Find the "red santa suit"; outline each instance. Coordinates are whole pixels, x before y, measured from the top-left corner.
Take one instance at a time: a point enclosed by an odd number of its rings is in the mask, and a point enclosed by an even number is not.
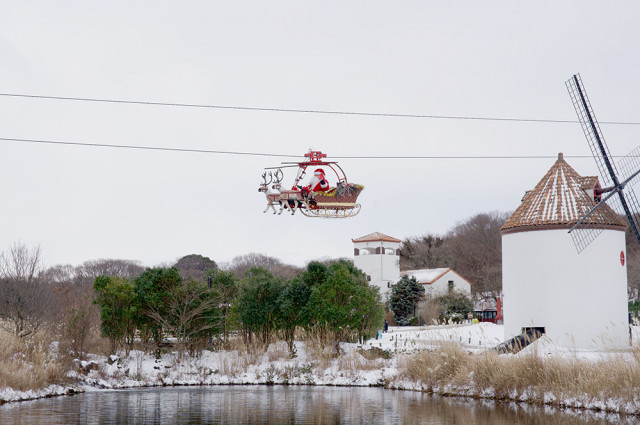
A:
[[[307,187],[310,191],[316,192],[321,191],[327,191],[329,188],[329,184],[325,177],[324,171],[321,169],[317,169],[314,171],[314,175],[311,179]]]

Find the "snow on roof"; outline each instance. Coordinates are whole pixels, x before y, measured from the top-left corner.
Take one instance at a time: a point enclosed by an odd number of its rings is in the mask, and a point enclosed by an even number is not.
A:
[[[448,268],[437,268],[435,269],[409,270],[401,272],[401,276],[415,277],[418,283],[425,284],[430,284],[452,269]]]
[[[592,176],[582,177],[563,159],[563,155],[559,152],[557,160],[533,190],[527,191],[524,196],[521,204],[501,228],[501,232],[505,233],[548,228],[572,228],[596,203],[594,199],[594,190],[598,185],[598,178]],[[623,230],[628,226],[608,205],[603,204],[584,222],[585,226],[596,228],[612,228]]]
[[[374,242],[379,241],[394,242],[399,243],[402,241],[393,237],[377,232],[375,232],[359,238],[353,239],[352,238],[352,242],[356,243],[357,242]]]

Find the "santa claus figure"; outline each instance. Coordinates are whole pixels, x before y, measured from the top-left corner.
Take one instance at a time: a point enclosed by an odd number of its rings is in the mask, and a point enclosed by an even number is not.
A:
[[[329,184],[325,177],[324,171],[321,169],[315,169],[314,174],[306,188],[314,192],[323,191],[327,191],[329,188]]]

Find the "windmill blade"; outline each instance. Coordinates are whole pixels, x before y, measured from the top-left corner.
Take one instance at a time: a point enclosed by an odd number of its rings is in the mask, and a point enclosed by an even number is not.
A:
[[[603,136],[579,74],[576,74],[565,83],[580,123],[599,170],[603,185],[614,191],[606,197],[606,203],[619,215],[626,216],[635,238],[640,242],[640,222],[638,218],[640,211],[640,204],[631,186],[640,178],[640,148],[633,151],[619,162],[620,169],[623,173],[619,175],[615,165],[611,160],[611,156]],[[585,248],[601,233],[603,229],[590,229],[586,218],[595,212],[596,206],[570,230],[575,245],[579,253]]]
[[[624,190],[618,190],[609,194],[606,200],[606,204],[610,207],[619,215],[627,217],[632,233],[640,244],[640,203],[632,188],[629,187]],[[583,251],[588,245],[601,234],[604,228],[593,228],[588,222],[588,217],[595,213],[604,202],[603,201],[592,208],[569,232],[576,248],[579,253]]]
[[[625,181],[640,169],[640,147],[637,147],[624,157],[619,160],[617,164],[617,168],[619,171],[619,177],[621,181]],[[637,175],[628,182],[628,186],[632,186],[640,180],[640,175]]]
[[[592,228],[585,225],[581,225],[572,230],[570,234],[578,253],[582,252],[585,248],[603,232],[603,228]]]
[[[578,253],[582,252],[591,242],[599,236],[604,229],[598,226],[593,227],[593,223],[589,222],[590,217],[597,215],[603,211],[602,207],[604,203],[608,205],[612,198],[618,199],[618,194],[621,189],[619,188],[607,194],[605,198],[603,199],[586,213],[569,231]]]
[[[610,198],[607,203],[618,215],[626,217],[631,228],[631,232],[640,244],[640,221],[639,217],[640,211],[640,203],[635,193],[631,187],[627,187],[623,191],[619,191],[617,195]],[[580,228],[575,229],[579,230]]]
[[[595,114],[585,91],[579,74],[576,74],[565,83],[571,98],[573,105],[586,138],[601,175],[603,186],[608,186],[617,185],[617,171],[614,163],[610,161],[611,156],[595,116]]]

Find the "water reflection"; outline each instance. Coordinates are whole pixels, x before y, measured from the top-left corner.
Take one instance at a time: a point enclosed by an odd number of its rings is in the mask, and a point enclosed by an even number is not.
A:
[[[164,424],[168,423],[191,424],[390,424],[489,424],[496,425],[526,424],[531,425],[570,424],[640,423],[637,418],[600,413],[564,412],[553,409],[514,404],[504,404],[464,399],[435,397],[416,392],[387,390],[378,388],[228,386],[214,387],[186,387],[92,392],[69,397],[62,397],[18,403],[11,403],[0,407],[0,424],[120,424],[125,423]]]

